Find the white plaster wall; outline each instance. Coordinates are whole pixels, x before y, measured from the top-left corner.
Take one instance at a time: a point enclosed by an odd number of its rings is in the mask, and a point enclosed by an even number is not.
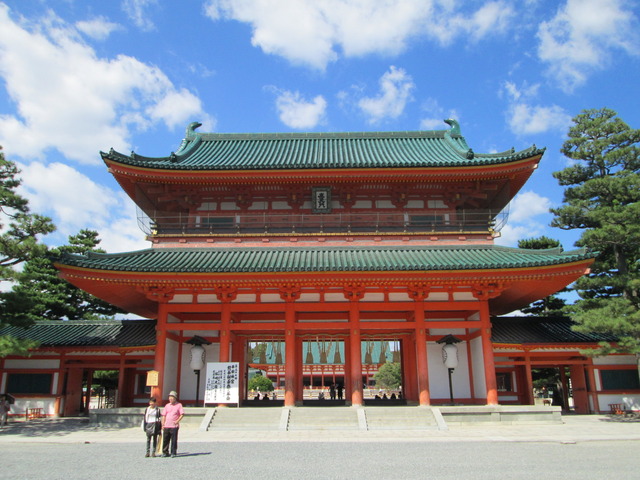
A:
[[[471,351],[473,374],[474,387],[475,397],[478,399],[486,399],[487,393],[484,366],[484,359],[482,347],[482,342],[481,338],[476,338],[470,341],[471,347]]]
[[[165,374],[163,380],[163,393],[162,398],[167,400],[169,392],[177,388],[176,381],[176,376],[178,361],[178,343],[170,339],[166,339],[165,360]]]
[[[191,356],[190,351],[191,345],[183,345],[181,364],[182,365],[179,382],[179,389],[180,397],[184,399],[195,400],[196,394],[197,376],[190,367]],[[219,358],[219,344],[214,344],[210,345],[203,345],[205,352],[205,368],[201,369],[200,378],[199,398],[201,401],[204,397],[206,372],[206,362],[217,362]]]
[[[609,412],[609,404],[618,403],[624,404],[626,410],[640,411],[640,395],[611,394],[598,394],[598,400],[601,411]]]
[[[319,302],[320,300],[320,294],[318,293],[302,293],[298,301],[301,302]]]
[[[610,356],[599,357],[593,358],[594,365],[636,365],[636,357],[632,355],[608,355]],[[619,403],[618,401],[613,403]]]
[[[47,397],[31,397],[27,398],[16,398],[16,402],[11,407],[10,416],[17,415],[24,417],[28,408],[42,408],[45,415],[51,416],[55,414],[55,398]]]
[[[390,292],[389,295],[389,300],[395,302],[400,302],[407,301],[411,300],[408,293],[404,292]]]
[[[177,294],[168,302],[172,304],[192,303],[193,299],[193,295],[187,294]]]
[[[26,359],[11,359],[5,360],[4,368],[8,370],[9,369],[58,369],[60,364],[59,360],[55,359],[32,359],[28,358]]]
[[[234,303],[255,303],[256,301],[256,295],[254,294],[238,294],[233,302]]]
[[[430,397],[433,399],[450,399],[448,377],[448,370],[443,362],[442,355],[442,346],[434,342],[427,342],[427,351],[428,361]],[[467,350],[465,341],[458,344],[458,366],[454,371],[452,375],[452,380],[454,399],[459,398],[470,398],[470,392]]]

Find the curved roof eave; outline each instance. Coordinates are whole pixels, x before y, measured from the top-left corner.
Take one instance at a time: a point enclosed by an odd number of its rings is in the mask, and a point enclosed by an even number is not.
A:
[[[545,149],[534,146],[518,152],[512,149],[501,153],[476,154],[467,144],[459,129],[458,123],[449,119],[454,128],[447,130],[400,132],[294,133],[236,134],[194,132],[199,124],[191,124],[178,150],[165,157],[147,157],[131,152],[130,156],[112,150],[100,153],[104,161],[154,170],[183,171],[314,170],[360,168],[423,168],[438,167],[443,168],[484,166],[510,163],[544,154]]]

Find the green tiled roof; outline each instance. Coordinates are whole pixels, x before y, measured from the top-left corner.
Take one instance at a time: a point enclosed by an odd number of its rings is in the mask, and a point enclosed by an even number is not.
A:
[[[295,248],[273,247],[249,248],[156,248],[127,253],[111,254],[66,255],[59,260],[61,264],[100,270],[143,272],[211,273],[268,272],[400,271],[435,270],[496,269],[541,266],[567,263],[592,258],[592,254],[582,250],[563,252],[559,249],[539,250],[529,250],[489,245],[477,246],[379,247],[353,247]]]
[[[133,166],[167,170],[220,170],[301,169],[447,167],[488,165],[512,162],[541,154],[545,151],[534,146],[519,152],[512,150],[500,153],[488,154],[474,153],[460,134],[457,121],[447,120],[454,128],[447,130],[404,132],[315,133],[228,134],[200,133],[193,131],[200,124],[191,124],[178,150],[165,157],[145,157],[137,154],[125,155],[112,150],[107,153],[101,152],[103,159]]]
[[[493,317],[492,322],[492,342],[496,343],[517,344],[569,343],[591,343],[603,341],[617,341],[614,336],[602,334],[586,334],[573,331],[572,326],[576,324],[569,318],[565,317],[556,318],[550,317]]]
[[[0,335],[9,335],[17,338],[35,340],[40,342],[41,346],[71,346],[75,347],[94,346],[105,346],[128,347],[156,345],[155,320],[101,320],[99,321],[40,321],[28,328],[5,326],[0,329]]]

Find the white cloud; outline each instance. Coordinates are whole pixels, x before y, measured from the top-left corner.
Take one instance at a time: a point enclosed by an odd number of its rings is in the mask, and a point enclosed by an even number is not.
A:
[[[104,17],[98,17],[91,20],[84,21],[80,21],[75,24],[76,29],[87,36],[96,40],[104,40],[115,30],[119,28],[117,24],[110,22]]]
[[[299,92],[281,91],[274,89],[278,94],[276,101],[276,107],[278,111],[280,120],[286,125],[291,128],[300,129],[307,129],[314,128],[324,120],[327,104],[326,100],[322,96],[318,95],[310,101],[305,100]]]
[[[158,4],[157,0],[122,0],[122,9],[133,23],[139,28],[144,31],[150,31],[155,29],[155,26],[153,22],[149,17],[149,10]]]
[[[553,131],[565,132],[571,123],[571,116],[561,107],[557,105],[536,105],[531,103],[538,94],[539,84],[532,85],[524,84],[520,89],[513,82],[506,82],[503,86],[503,91],[507,94],[509,101],[507,112],[507,121],[512,132],[518,135],[530,135]]]
[[[496,244],[509,246],[513,246],[517,245],[518,240],[542,236],[545,232],[547,222],[543,223],[538,218],[542,216],[550,215],[549,210],[552,205],[551,200],[532,191],[525,191],[516,195],[509,206],[509,212],[507,224],[500,231],[501,236],[496,239]]]
[[[525,191],[516,195],[510,204],[509,221],[517,223],[521,223],[529,220],[534,217],[545,214],[548,214],[552,205],[551,200],[532,191]]]
[[[549,106],[531,105],[522,103],[512,105],[509,114],[509,126],[513,133],[520,135],[540,134],[551,130],[566,131],[571,122],[571,116],[566,113],[564,109],[556,105]]]
[[[621,51],[634,55],[640,54],[640,36],[638,32],[639,20],[630,9],[625,9],[625,0],[568,0],[557,12],[554,18],[541,24],[537,35],[539,40],[538,55],[541,60],[549,65],[549,74],[558,81],[563,90],[569,92],[584,83],[591,72],[605,67],[615,53]]]
[[[367,117],[370,123],[377,123],[386,118],[397,118],[402,114],[407,103],[412,99],[411,93],[415,86],[411,76],[407,74],[405,70],[391,65],[389,70],[379,79],[380,91],[376,97],[364,97],[358,102],[358,106]]]
[[[372,2],[368,0],[208,0],[205,6],[205,13],[213,20],[229,19],[250,24],[253,31],[252,44],[267,53],[281,56],[293,63],[302,64],[322,70],[330,63],[338,59],[340,54],[346,57],[362,56],[374,53],[389,55],[395,55],[405,50],[409,40],[415,37],[428,37],[442,44],[448,44],[456,38],[466,35],[474,41],[506,30],[514,13],[512,7],[505,1],[489,1],[476,10],[472,10],[463,2],[436,0],[389,0]]]
[[[132,57],[120,55],[112,59],[98,58],[95,51],[81,40],[77,30],[51,14],[30,30],[13,21],[6,6],[0,4],[0,76],[4,81],[9,96],[17,107],[17,115],[0,115],[0,142],[13,156],[20,155],[24,158],[42,158],[48,149],[56,149],[68,158],[87,163],[98,163],[96,149],[113,147],[125,151],[130,148],[129,141],[132,131],[146,129],[161,122],[170,128],[195,118],[211,125],[213,121],[203,110],[199,98],[184,89],[178,90],[160,69],[143,63]]]
[[[34,162],[29,165],[20,165],[22,182],[19,191],[28,199],[31,210],[52,217],[58,228],[58,233],[63,243],[68,236],[76,233],[81,229],[86,228],[98,231],[102,240],[100,246],[108,251],[126,251],[149,247],[141,230],[137,226],[133,202],[121,191],[115,191],[96,183],[85,175],[70,166],[60,163],[52,163],[48,165],[38,162]]]

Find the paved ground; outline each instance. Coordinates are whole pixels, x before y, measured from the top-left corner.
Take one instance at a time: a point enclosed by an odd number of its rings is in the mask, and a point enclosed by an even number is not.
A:
[[[217,442],[181,443],[177,458],[143,458],[143,443],[71,444],[49,444],[43,443],[2,445],[0,476],[3,480],[72,480],[169,479],[173,480],[216,479],[274,479],[281,480],[328,479],[363,480],[394,479],[403,480],[424,479],[487,480],[491,479],[526,480],[597,480],[638,478],[640,463],[637,453],[640,441],[587,442],[574,444],[482,442],[409,442],[381,440],[375,443],[347,441],[335,442],[289,442],[285,444],[274,442]]]
[[[180,431],[179,455],[175,458],[144,458],[144,435],[140,428],[94,428],[83,419],[52,419],[13,423],[0,432],[0,479],[5,480],[19,479],[76,480],[169,478],[173,480],[202,478],[237,479],[277,478],[281,480],[324,479],[445,479],[468,480],[500,479],[537,480],[541,478],[595,480],[614,478],[637,478],[640,470],[640,421],[636,418],[591,415],[564,417],[564,424],[546,425],[503,425],[451,426],[448,431],[304,431],[282,432],[246,431],[200,432],[197,426],[186,425]]]

